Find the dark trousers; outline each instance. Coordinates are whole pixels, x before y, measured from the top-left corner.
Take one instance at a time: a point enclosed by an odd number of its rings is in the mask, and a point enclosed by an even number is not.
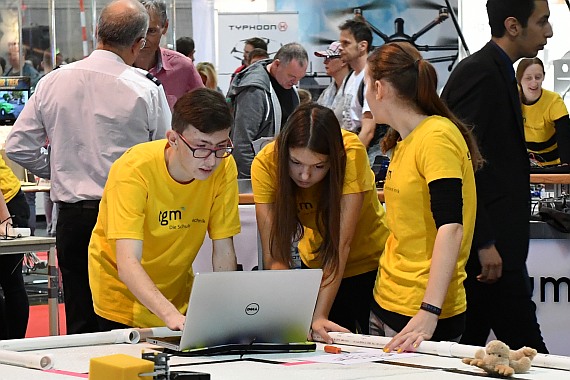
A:
[[[4,299],[0,301],[0,339],[10,339],[25,338],[29,315],[29,304],[24,284],[22,273],[22,268],[23,254],[9,255],[0,255],[0,285],[4,294]],[[13,217],[12,222],[15,227],[27,227],[30,213],[29,207],[25,197],[21,190],[18,194],[7,203],[8,210]]]
[[[329,314],[329,320],[342,326],[354,333],[369,334],[369,325],[370,309],[373,298],[373,290],[376,278],[377,270],[346,278],[343,278]],[[309,268],[302,263],[302,268]]]
[[[96,223],[98,212],[98,201],[83,201],[76,204],[61,203],[59,216],[56,231],[56,242],[58,263],[62,276],[65,306],[67,334],[89,333],[99,331],[96,315],[94,311],[91,290],[89,285],[88,270],[88,247],[92,231]]]
[[[478,282],[474,276],[468,276],[464,283],[467,297],[466,328],[461,340],[462,344],[485,346],[491,329],[497,338],[507,344],[513,350],[526,346],[534,348],[540,353],[549,353],[541,335],[540,327],[536,317],[536,306],[531,297],[530,280],[526,269],[519,271],[504,271],[502,277],[497,283],[489,285]]]
[[[96,317],[98,322],[99,330],[103,332],[105,331],[109,331],[119,329],[127,329],[132,327],[130,326],[106,319],[98,315]]]

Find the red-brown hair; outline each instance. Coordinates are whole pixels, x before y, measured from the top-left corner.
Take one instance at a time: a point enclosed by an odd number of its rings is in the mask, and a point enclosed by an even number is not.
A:
[[[454,115],[440,98],[437,93],[437,74],[434,68],[428,61],[424,60],[419,52],[410,44],[406,42],[394,42],[383,45],[372,52],[368,58],[368,72],[371,77],[372,81],[383,80],[389,82],[396,91],[399,97],[421,113],[429,116],[436,115],[445,117],[452,121],[462,133],[470,152],[474,170],[478,169],[483,165],[483,160],[473,136],[467,126]],[[397,131],[390,128],[381,143],[382,149],[385,152],[393,148],[400,137]]]

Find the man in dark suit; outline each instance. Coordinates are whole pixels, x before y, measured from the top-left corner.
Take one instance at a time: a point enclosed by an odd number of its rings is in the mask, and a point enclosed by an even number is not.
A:
[[[466,329],[460,343],[484,346],[491,330],[514,350],[526,345],[535,348],[540,352],[547,353],[536,317],[536,307],[531,298],[530,281],[526,267],[529,239],[530,192],[529,161],[525,144],[523,122],[513,63],[523,57],[534,57],[552,35],[552,28],[548,20],[550,14],[547,0],[487,0],[487,9],[492,38],[481,50],[460,62],[451,75],[441,96],[455,114],[472,126],[486,164],[476,175],[478,202],[477,218],[471,253],[467,266],[467,278],[464,283],[467,294],[467,310]]]

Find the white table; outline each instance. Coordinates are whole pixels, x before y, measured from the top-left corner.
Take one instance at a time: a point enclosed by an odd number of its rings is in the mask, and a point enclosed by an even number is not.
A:
[[[44,251],[48,251],[48,299],[49,321],[49,331],[50,335],[59,335],[58,310],[59,272],[56,263],[56,254],[55,245],[56,239],[52,237],[36,237],[32,236],[8,240],[0,239],[0,255],[7,254],[17,254],[31,252]]]
[[[184,358],[174,357],[170,359],[171,371],[192,371],[209,373],[212,380],[238,379],[259,380],[314,380],[319,379],[336,380],[377,379],[388,378],[392,380],[417,380],[480,379],[483,373],[478,368],[461,363],[461,359],[421,354],[391,362],[373,362],[348,365],[325,363],[315,363],[310,359],[324,354],[322,345],[318,344],[317,351],[309,353],[271,354],[261,355],[244,355],[245,360],[240,360],[238,355],[229,356]],[[122,344],[41,350],[41,355],[49,354],[53,358],[54,370],[43,371],[0,364],[0,379],[37,380],[51,379],[70,380],[86,377],[90,358],[120,353],[139,357],[143,348],[154,347],[146,344]],[[570,372],[537,367],[532,367],[529,373],[515,375],[515,379],[540,380],[559,380],[570,379]],[[354,351],[356,347],[338,346],[344,349]]]

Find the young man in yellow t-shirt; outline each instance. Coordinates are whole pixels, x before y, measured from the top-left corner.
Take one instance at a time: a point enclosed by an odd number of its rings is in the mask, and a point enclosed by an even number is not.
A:
[[[237,169],[231,154],[233,148],[229,136],[232,119],[223,95],[208,89],[198,89],[181,97],[174,107],[171,130],[167,132],[166,139],[137,145],[126,152],[112,167],[104,191],[97,222],[89,246],[89,275],[95,310],[102,331],[128,326],[137,327],[166,326],[174,330],[182,330],[193,278],[192,264],[207,232],[213,241],[212,263],[215,271],[236,270],[236,258],[232,237],[240,232],[238,209]]]

